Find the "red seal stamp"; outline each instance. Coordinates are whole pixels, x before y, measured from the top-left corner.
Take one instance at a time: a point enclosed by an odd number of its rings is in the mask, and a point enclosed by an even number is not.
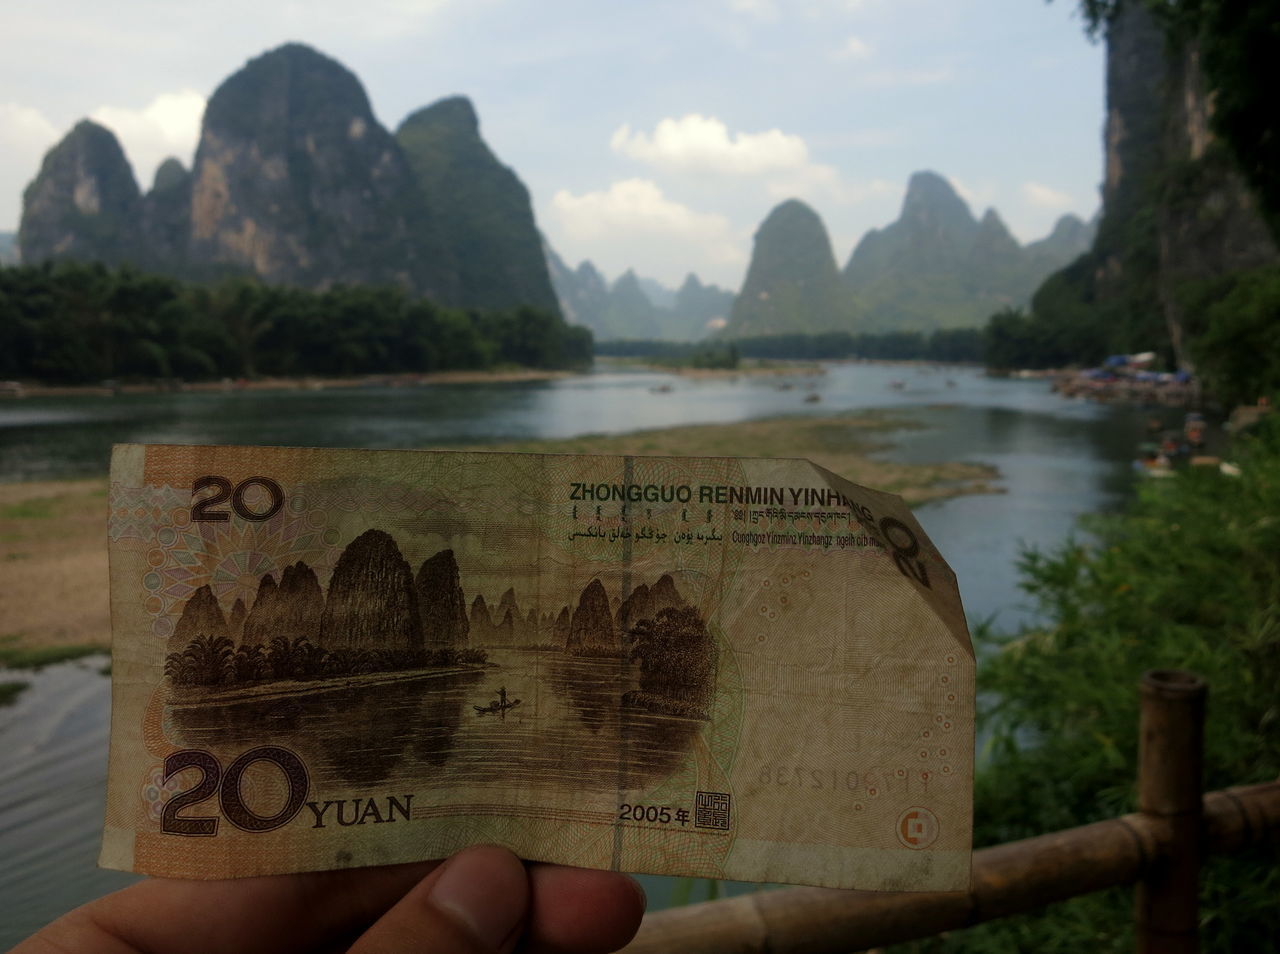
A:
[[[935,814],[927,808],[917,806],[908,809],[899,816],[897,823],[897,837],[903,846],[916,850],[925,849],[935,842],[939,833],[939,823]]]

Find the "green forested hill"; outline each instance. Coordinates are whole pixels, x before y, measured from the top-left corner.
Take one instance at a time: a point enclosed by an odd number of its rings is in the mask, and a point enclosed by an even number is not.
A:
[[[500,308],[526,304],[552,309],[559,308],[546,267],[528,191],[516,175],[498,160],[480,136],[479,121],[470,101],[461,96],[446,98],[407,117],[396,132],[396,138],[413,171],[423,201],[438,222],[455,260],[459,284],[458,299],[476,307]]]
[[[1108,38],[1106,87],[1108,126],[1104,157],[1103,210],[1095,241],[1084,256],[1047,279],[1032,298],[1029,314],[1004,313],[990,326],[989,360],[1000,366],[1038,367],[1096,363],[1109,354],[1155,350],[1165,366],[1201,370],[1219,395],[1233,393],[1239,376],[1231,347],[1218,348],[1238,321],[1241,336],[1265,345],[1275,336],[1257,324],[1273,305],[1280,282],[1280,253],[1267,218],[1280,223],[1280,213],[1261,204],[1267,181],[1280,196],[1280,173],[1265,164],[1280,135],[1270,81],[1280,66],[1280,41],[1273,30],[1280,3],[1166,2],[1153,0],[1087,0],[1082,5],[1087,18]],[[1243,166],[1230,140],[1222,139],[1213,102],[1249,116],[1244,148],[1251,157]],[[1211,76],[1209,50],[1226,62]],[[1241,282],[1229,310],[1221,304]],[[1251,64],[1252,73],[1238,75],[1243,64]],[[1254,365],[1263,353],[1251,348]]]
[[[153,189],[143,197],[115,135],[103,126],[84,120],[47,154],[40,173],[26,190],[19,240],[23,262],[67,261],[125,263],[177,277],[215,280],[226,275],[252,275],[270,283],[322,290],[337,283],[391,285],[445,305],[490,309],[525,305],[557,311],[526,188],[483,142],[474,109],[464,97],[447,98],[408,117],[394,137],[376,119],[360,79],[335,60],[303,44],[289,43],[257,56],[226,78],[209,98],[191,170],[174,158],[160,167]]]
[[[86,119],[79,122],[44,158],[39,172],[23,193],[23,214],[17,238],[24,262],[35,262],[53,258],[91,260],[116,263],[138,259],[142,253],[138,228],[141,218],[142,199],[131,168],[114,134],[99,124]]]
[[[1004,307],[1024,305],[1044,277],[1085,251],[1092,236],[1090,227],[1074,216],[1063,216],[1049,237],[1022,248],[994,209],[988,209],[979,221],[945,178],[933,172],[918,172],[911,177],[898,221],[866,234],[852,253],[843,271],[844,282],[859,306],[860,330],[871,332],[929,330],[940,328],[973,327],[983,324],[992,313]]]
[[[805,203],[793,199],[776,206],[763,221],[755,235],[752,257],[743,286],[734,303],[729,322],[723,333],[726,337],[743,337],[784,332],[814,333],[849,329],[855,321],[853,302],[842,286],[826,228],[818,214]]]
[[[1094,228],[1073,215],[1063,216],[1048,237],[1023,247],[992,208],[978,220],[943,175],[925,171],[911,176],[899,218],[883,228],[870,230],[860,240],[842,271],[836,272],[825,227],[816,212],[794,199],[775,208],[758,230],[750,269],[724,336],[837,332],[862,334],[894,334],[980,327],[997,310],[1024,305],[1045,277],[1087,250]]]

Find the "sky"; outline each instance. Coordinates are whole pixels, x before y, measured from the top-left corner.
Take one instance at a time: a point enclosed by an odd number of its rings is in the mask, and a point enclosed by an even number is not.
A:
[[[773,206],[793,196],[809,203],[825,221],[840,266],[866,231],[896,220],[910,173],[928,168],[949,178],[977,215],[993,206],[1021,242],[1042,238],[1061,214],[1094,215],[1101,175],[1104,49],[1086,39],[1072,0],[562,0],[222,0],[215,4],[161,0],[46,0],[36,5],[0,0],[0,231],[17,230],[23,188],[37,173],[43,154],[88,115],[116,132],[145,192],[160,161],[172,154],[191,166],[205,100],[225,78],[257,54],[292,40],[306,43],[343,63],[362,80],[378,119],[392,131],[407,114],[444,96],[464,93],[475,103],[485,141],[530,189],[536,220],[553,248],[571,265],[588,258],[611,280],[628,268],[676,288],[688,272],[734,290],[747,270],[755,230]]]

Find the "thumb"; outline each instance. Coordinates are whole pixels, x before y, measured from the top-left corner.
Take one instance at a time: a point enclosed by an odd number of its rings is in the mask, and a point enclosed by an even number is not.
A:
[[[529,882],[524,866],[516,856],[506,849],[490,846],[472,847],[454,856],[417,884],[358,939],[348,954],[506,954],[514,949],[524,929],[529,906]]]

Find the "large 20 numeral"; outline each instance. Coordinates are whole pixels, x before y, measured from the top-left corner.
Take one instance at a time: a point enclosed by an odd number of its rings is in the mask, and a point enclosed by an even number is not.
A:
[[[165,758],[163,779],[166,783],[174,775],[188,768],[197,768],[202,775],[196,785],[175,795],[164,805],[161,821],[161,832],[191,836],[214,836],[220,820],[215,816],[182,816],[178,813],[185,807],[201,803],[218,794],[223,816],[239,829],[248,832],[266,832],[281,827],[293,819],[304,805],[309,789],[309,778],[305,765],[297,755],[283,747],[267,745],[249,750],[235,759],[224,774],[217,758],[207,751],[190,749],[173,753]],[[276,813],[268,816],[258,814],[245,803],[241,789],[243,775],[250,765],[260,760],[275,765],[283,774],[289,790],[285,805]]]
[[[278,482],[266,476],[255,476],[244,479],[234,486],[228,478],[214,475],[198,477],[193,483],[192,490],[193,497],[204,490],[215,489],[213,494],[193,503],[192,510],[192,521],[225,522],[230,521],[230,514],[224,510],[212,509],[230,500],[232,508],[237,515],[248,521],[265,521],[277,514],[282,508],[285,500],[284,493]],[[270,499],[268,507],[262,511],[256,511],[250,508],[245,499],[246,489],[257,486],[265,490]]]
[[[925,564],[917,558],[920,551],[920,544],[912,530],[903,522],[891,517],[884,517],[879,524],[879,529],[893,551],[893,558],[900,572],[914,579],[927,588],[931,589]]]

